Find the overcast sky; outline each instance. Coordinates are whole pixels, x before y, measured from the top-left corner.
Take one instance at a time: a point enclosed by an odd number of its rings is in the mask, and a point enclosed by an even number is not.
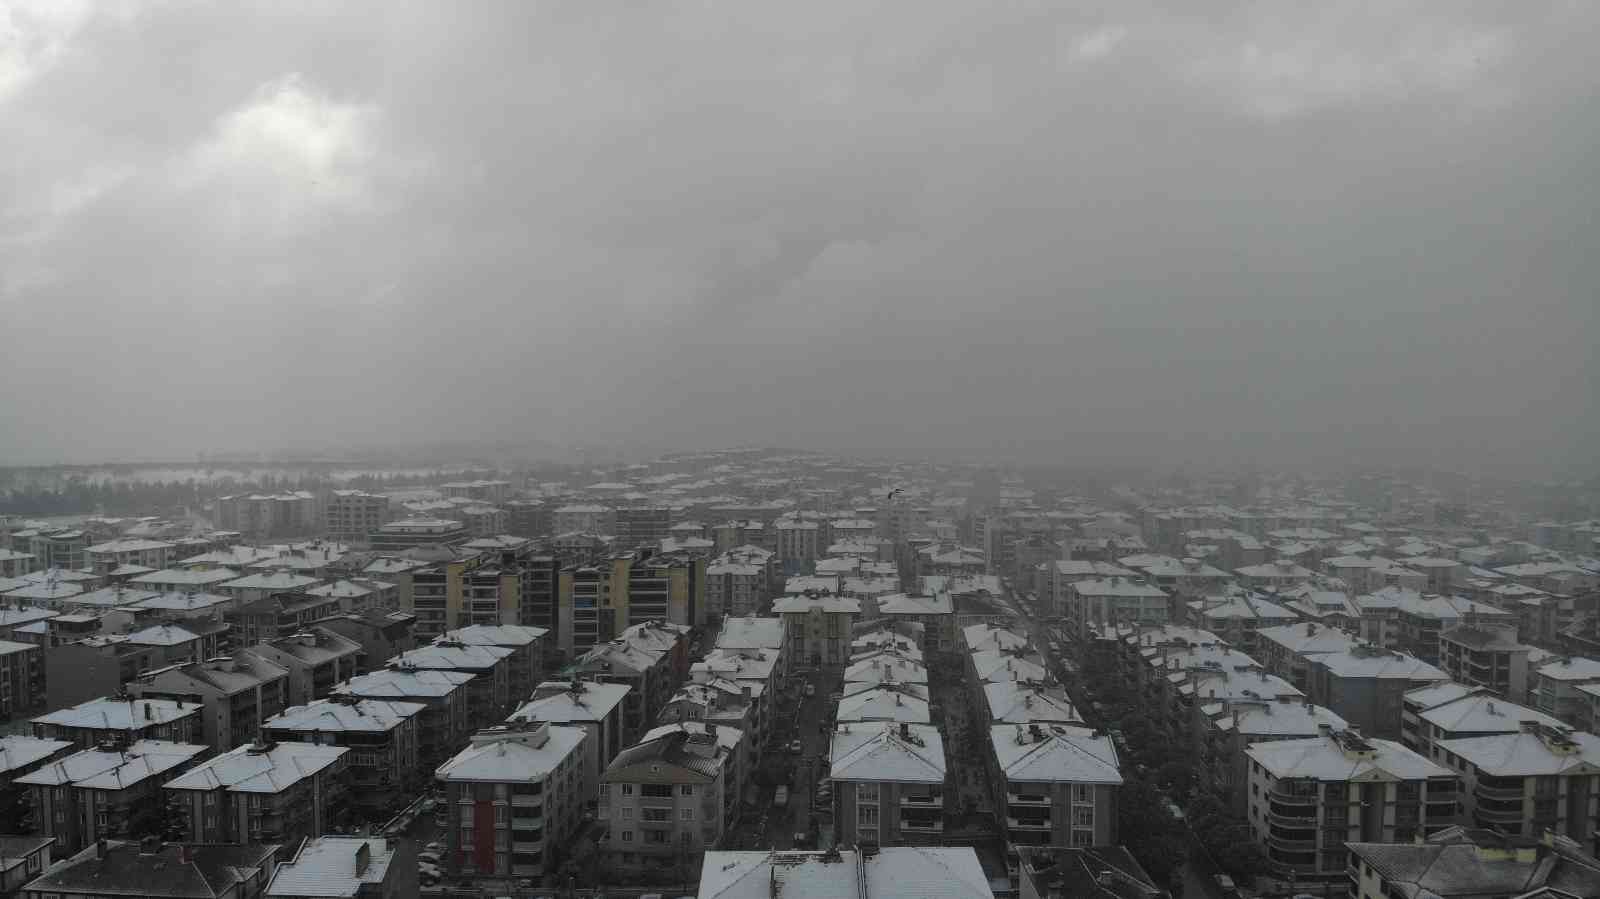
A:
[[[1293,3],[659,2],[0,1],[0,462],[192,457],[196,451],[485,437],[675,447],[762,443],[826,449],[991,453],[1030,460],[1421,461],[1523,470],[1594,468],[1600,431],[1600,195],[1600,3]]]

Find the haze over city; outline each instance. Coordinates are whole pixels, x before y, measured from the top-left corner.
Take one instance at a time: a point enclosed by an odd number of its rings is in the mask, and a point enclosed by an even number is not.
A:
[[[0,4],[0,335],[0,459],[16,464],[194,458],[195,454],[479,439],[676,449],[738,444],[1009,459],[1306,465],[1351,461],[1473,468],[1536,476],[1595,473],[1597,130],[1594,4],[1387,3],[1374,7],[1259,5],[879,3],[687,4],[26,2]]]

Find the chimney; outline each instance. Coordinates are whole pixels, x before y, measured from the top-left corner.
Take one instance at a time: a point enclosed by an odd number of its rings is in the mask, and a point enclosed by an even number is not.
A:
[[[908,722],[900,722],[900,735],[903,740],[909,740],[911,736],[909,724]]]
[[[1331,723],[1322,722],[1317,725],[1319,736],[1326,738],[1332,736],[1333,730]]]

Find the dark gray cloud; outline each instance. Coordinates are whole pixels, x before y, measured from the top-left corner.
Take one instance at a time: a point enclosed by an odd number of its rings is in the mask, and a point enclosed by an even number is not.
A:
[[[486,437],[682,446],[722,443],[1177,461],[1432,461],[1530,470],[1592,464],[1597,421],[1596,69],[1590,64],[1600,13],[1592,4],[1322,4],[1313,12],[1242,2],[1178,12],[1138,3],[489,4],[0,1],[0,360],[0,457],[35,460],[184,455],[199,450]]]

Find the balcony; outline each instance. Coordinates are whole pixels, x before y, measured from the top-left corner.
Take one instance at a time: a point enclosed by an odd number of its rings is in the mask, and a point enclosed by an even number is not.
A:
[[[901,831],[913,831],[925,833],[941,833],[944,829],[944,823],[942,819],[926,819],[902,818],[899,823]]]
[[[1049,805],[1051,801],[1050,797],[1046,794],[1015,793],[1008,791],[1006,795],[1008,804],[1039,805]]]
[[[528,853],[534,853],[542,851],[543,846],[543,842],[514,842],[511,844],[513,852]]]
[[[1521,809],[1498,809],[1480,804],[1474,811],[1474,817],[1481,826],[1489,826],[1497,824],[1520,824],[1523,818]]]
[[[1049,818],[1036,819],[1028,818],[1021,819],[1007,815],[1006,821],[1008,828],[1024,830],[1050,830],[1051,822]]]
[[[1268,790],[1268,797],[1271,802],[1288,805],[1315,806],[1319,801],[1318,788],[1314,786],[1308,787],[1284,787],[1277,785]]]
[[[513,794],[511,798],[511,803],[513,807],[524,808],[536,808],[541,806],[543,802],[543,797],[539,795],[519,795]]]
[[[910,795],[902,794],[899,800],[901,805],[925,807],[943,807],[943,794],[931,795]]]
[[[543,816],[531,818],[517,817],[512,818],[511,823],[512,828],[516,830],[530,830],[542,828],[544,824]]]
[[[1268,818],[1269,823],[1285,827],[1311,829],[1318,825],[1314,807],[1301,806],[1297,807],[1291,807],[1281,810],[1275,805],[1269,805]]]
[[[1524,789],[1520,783],[1514,787],[1508,787],[1490,786],[1481,781],[1473,789],[1474,796],[1480,800],[1495,800],[1521,803],[1525,797]]]

